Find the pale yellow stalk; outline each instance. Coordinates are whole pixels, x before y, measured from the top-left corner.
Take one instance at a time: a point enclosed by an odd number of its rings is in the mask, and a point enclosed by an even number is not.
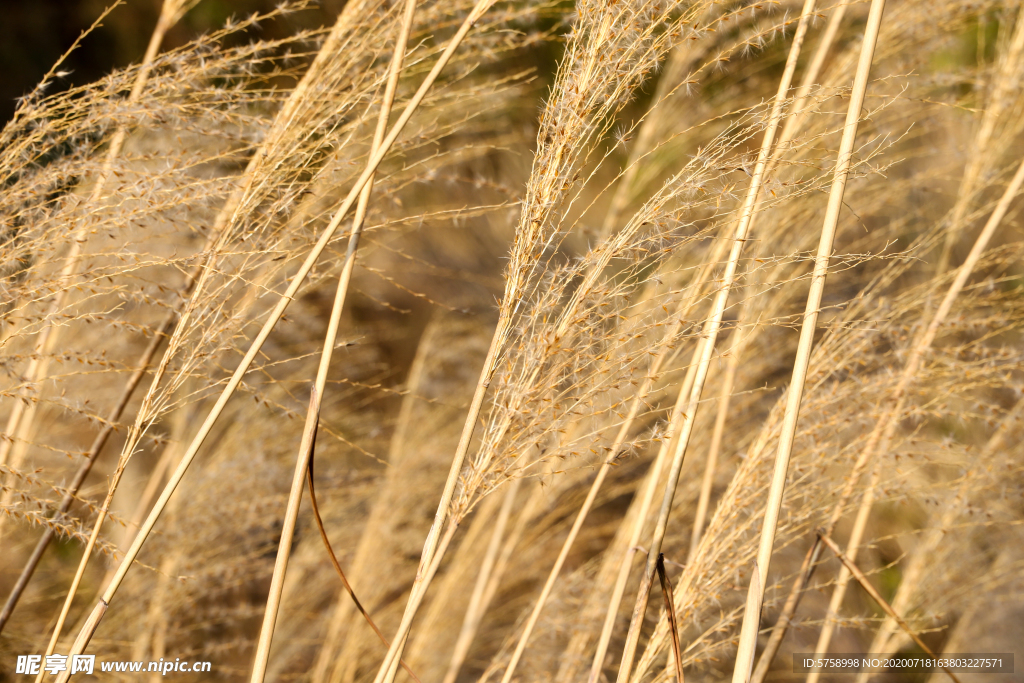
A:
[[[778,520],[808,367],[813,346],[813,340],[833,243],[843,202],[843,197],[852,161],[852,155],[884,8],[885,0],[872,0],[849,104],[831,189],[801,328],[799,343],[786,403],[782,427],[755,566],[758,580],[751,581],[750,592],[757,598],[748,602],[741,628],[739,645],[733,673],[733,683],[747,683],[751,676],[760,615]]]
[[[1002,59],[993,92],[974,139],[975,153],[971,155],[960,185],[957,201],[954,205],[938,267],[941,274],[948,265],[950,251],[960,231],[982,172],[991,162],[985,152],[989,147],[1000,113],[1005,110],[1008,92],[1024,59],[1024,12],[1020,12],[1010,45]],[[999,224],[1019,188],[1019,179],[1015,176],[974,245],[968,257],[922,336],[915,342],[894,393],[895,406],[884,414],[869,442],[865,459],[873,459],[878,452],[887,453],[906,400],[906,392],[944,319]],[[851,573],[843,566],[837,580],[815,652],[828,652],[835,621],[843,601]],[[858,514],[845,553],[854,561],[866,527],[880,475],[876,466],[858,510]],[[815,670],[808,673],[808,683],[817,683],[821,674]],[[965,274],[963,266],[969,266]]]
[[[1014,62],[1006,58],[1002,63],[994,92],[999,99],[986,109],[973,142],[973,153],[961,181],[956,203],[953,208],[939,264],[941,273],[947,267],[951,246],[960,231],[973,197],[975,186],[985,164],[979,157],[987,157],[986,152],[996,125],[994,115],[1001,110],[1013,71],[1010,67]],[[752,677],[751,683],[762,683],[787,631],[788,627],[816,565],[820,551],[820,540],[815,542],[805,557],[803,564],[786,600]],[[834,527],[853,492],[854,487],[878,443],[884,424],[879,424],[869,439],[868,446],[856,464],[825,528],[826,534],[831,534]],[[1020,38],[1023,15],[1019,15],[1016,32],[1007,53],[1020,57],[1020,47],[1015,47]]]
[[[262,683],[265,677],[274,632],[281,600],[298,510],[303,492],[303,485],[315,445],[316,430],[323,393],[325,388],[357,252],[360,237],[375,177],[371,173],[362,189],[350,232],[348,245],[323,345],[302,443],[300,445],[268,598],[256,650],[251,678],[252,683]],[[371,157],[377,153],[383,143],[403,66],[415,8],[415,0],[406,0],[403,16],[399,25],[389,74],[370,151]]]
[[[498,558],[506,528],[522,479],[515,479],[509,484],[504,496],[498,516],[494,523],[493,531],[476,580],[458,637],[452,651],[452,656],[442,683],[454,683],[466,658],[489,602],[487,593]]]
[[[723,381],[721,393],[696,511],[687,559],[688,565],[695,556],[699,545],[710,504],[711,491],[719,457],[736,376],[742,354],[750,340],[745,337],[738,337],[728,354],[727,368]],[[775,149],[783,151],[804,123],[810,88],[816,83],[822,67],[834,41],[847,7],[844,2],[834,8],[810,63],[793,98],[793,104],[780,134]],[[761,194],[752,217],[750,231],[754,230],[765,196]],[[736,328],[741,328],[749,313],[749,307],[745,302]],[[771,160],[766,176],[772,172],[782,157],[778,155]]]
[[[735,278],[742,246],[748,235],[748,231],[776,133],[781,122],[783,106],[787,96],[814,5],[816,0],[805,0],[784,71],[773,105],[752,178],[742,206],[732,248],[712,308],[712,313],[703,330],[704,340],[695,380],[684,412],[685,416],[679,438],[674,451],[658,518],[648,553],[647,565],[632,616],[617,679],[619,683],[628,683],[637,647],[655,565],[667,529],[667,525],[685,453],[695,421],[698,404],[708,372],[730,291]]]
[[[240,383],[244,375],[323,251],[330,241],[370,177],[376,170],[421,103],[462,40],[493,0],[480,0],[448,45],[407,105],[376,154],[371,155],[366,168],[355,182],[324,232],[314,245],[284,293],[280,298],[240,363],[232,375],[168,483],[93,612],[94,616],[83,628],[73,646],[72,654],[81,654],[98,626],[106,607],[116,592],[171,496]],[[70,674],[65,672],[57,683],[63,683]]]

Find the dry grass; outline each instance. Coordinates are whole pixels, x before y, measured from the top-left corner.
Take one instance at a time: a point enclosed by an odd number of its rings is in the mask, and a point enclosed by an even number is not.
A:
[[[1024,7],[1017,0],[766,1],[348,2],[332,26],[261,40],[258,24],[288,21],[301,3],[237,21],[171,51],[160,46],[171,26],[202,1],[167,0],[140,64],[89,85],[48,93],[59,64],[0,133],[1,300],[0,583],[11,597],[0,619],[0,677],[13,677],[16,654],[87,651],[104,660],[177,658],[210,662],[217,678],[341,683],[419,681],[649,681],[789,678],[790,652],[1006,651],[991,629],[1024,630],[1024,455],[1019,446],[1023,381],[1020,192],[1024,179]],[[301,498],[314,445],[321,527]],[[340,579],[322,541],[328,540],[361,608]]]

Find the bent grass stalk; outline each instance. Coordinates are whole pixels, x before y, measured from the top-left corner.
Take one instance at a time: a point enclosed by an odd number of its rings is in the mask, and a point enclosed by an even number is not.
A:
[[[371,173],[362,188],[353,221],[346,253],[323,345],[307,418],[307,427],[304,433],[297,460],[269,595],[257,646],[251,679],[253,683],[261,683],[265,676],[278,611],[284,587],[284,582],[302,491],[302,481],[306,476],[315,446],[316,429],[323,392],[325,388],[357,252],[359,240],[372,190],[374,177]],[[377,154],[383,142],[403,65],[415,7],[415,0],[406,0],[385,90],[371,147],[371,157]]]
[[[841,209],[860,117],[885,4],[884,0],[872,0],[849,104],[813,274],[802,323],[799,341],[784,413],[783,422],[755,566],[758,580],[751,579],[750,591],[757,599],[748,601],[743,618],[737,655],[733,673],[733,683],[747,683],[751,676],[759,621],[786,479],[813,342],[814,334],[830,258]]]
[[[440,321],[435,317],[428,324],[421,337],[405,383],[405,390],[395,429],[388,451],[388,462],[391,467],[398,467],[402,455],[408,446],[413,417],[414,398],[423,384],[426,362],[432,351],[440,326]],[[341,593],[335,605],[324,643],[312,670],[314,680],[322,680],[334,683],[340,677],[340,664],[332,671],[330,667],[343,634],[342,630],[353,602]],[[358,579],[359,572],[366,566],[368,559],[376,553],[376,531],[384,514],[383,504],[378,502],[367,524],[367,530],[362,536],[352,564],[353,580]],[[346,642],[351,643],[356,639],[349,637]]]
[[[452,39],[407,105],[376,153],[368,160],[366,168],[353,184],[348,195],[296,273],[228,382],[172,476],[93,612],[97,616],[86,623],[76,639],[71,654],[81,654],[98,626],[105,608],[109,604],[174,491],[251,364],[323,251],[332,238],[369,178],[376,170],[463,39],[493,0],[480,0]],[[70,674],[63,672],[57,683],[65,683]]]
[[[311,453],[306,474],[311,507],[317,527],[329,558],[353,604],[386,648],[389,643],[359,599],[343,571],[332,546],[321,515],[319,511],[315,490],[314,458],[316,449]],[[402,665],[406,671],[417,683],[421,683],[420,679],[403,660]]]
[[[740,253],[746,237],[776,133],[782,117],[782,108],[789,89],[814,5],[816,0],[805,0],[786,64],[774,102],[751,182],[743,204],[732,247],[713,306],[712,316],[705,326],[703,347],[694,383],[684,412],[685,418],[669,471],[661,508],[648,554],[647,565],[632,616],[617,679],[619,683],[628,683],[646,609],[654,568],[667,527],[668,520],[687,445],[695,420],[698,403],[708,371],[730,290],[734,280]]]

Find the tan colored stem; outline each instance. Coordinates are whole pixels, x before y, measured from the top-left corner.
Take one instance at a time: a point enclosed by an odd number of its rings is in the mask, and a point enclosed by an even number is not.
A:
[[[977,239],[971,251],[923,334],[915,343],[894,392],[894,406],[883,415],[872,436],[881,433],[881,438],[871,438],[864,459],[873,459],[878,452],[887,452],[906,401],[906,393],[949,310],[962,289],[1024,180],[1024,161]],[[941,274],[947,267],[951,249],[971,202],[983,165],[980,157],[985,157],[999,115],[1005,107],[1004,99],[1024,53],[1024,13],[1020,13],[1010,46],[1005,54],[990,102],[983,115],[974,143],[975,153],[971,157],[961,183],[938,267]],[[855,561],[856,548],[860,544],[873,503],[874,491],[879,479],[877,467],[862,500],[846,553]],[[820,635],[816,652],[827,652],[833,629],[833,620],[842,602],[850,575],[845,569],[837,579],[825,624]],[[808,683],[817,683],[819,672],[813,671],[808,674]]]
[[[690,564],[695,556],[701,538],[709,507],[711,494],[728,413],[731,401],[731,396],[743,347],[742,339],[738,337],[730,350],[720,398],[700,491],[692,529],[686,564]],[[739,335],[739,324],[735,334]]]
[[[710,503],[710,497],[736,376],[740,358],[747,342],[741,337],[730,351],[727,369],[717,413],[696,512],[687,559],[688,564],[696,555]],[[810,89],[815,83],[836,36],[847,7],[844,2],[834,8],[807,70],[794,96],[792,109],[783,126],[776,148],[781,150],[792,140],[805,118],[807,99]],[[764,199],[762,194],[751,221],[751,232],[756,222]],[[774,157],[767,173],[770,173],[779,161],[779,157]]]
[[[801,328],[800,337],[786,404],[757,556],[758,580],[756,610],[750,608],[750,602],[744,613],[732,683],[747,683],[751,675],[760,615],[774,541],[799,414],[803,391],[809,365],[817,319],[849,172],[852,162],[852,155],[885,4],[885,0],[872,0],[849,104],[831,189]]]
[[[794,112],[787,120],[780,137],[780,146],[784,145],[793,137],[805,118],[806,110],[806,100],[811,87],[815,84],[829,52],[834,42],[848,5],[841,1],[833,10],[811,62],[794,99]],[[769,667],[782,642],[791,619],[799,603],[802,593],[797,590],[797,586],[803,587],[807,584],[803,577],[809,578],[817,561],[819,551],[817,543],[806,555],[797,579],[778,618],[763,652],[751,676],[750,683],[763,683]]]
[[[762,683],[787,631],[795,611],[815,569],[820,552],[820,540],[815,540],[805,559],[799,575],[792,587],[756,669],[751,683]],[[986,110],[984,119],[975,138],[973,148],[975,152],[961,182],[957,200],[952,212],[947,240],[940,262],[944,271],[948,258],[948,250],[953,235],[958,234],[971,201],[980,166],[974,157],[984,156],[995,124],[988,113],[998,108],[994,105]],[[825,529],[830,534],[853,493],[854,488],[868,462],[878,450],[878,446],[892,418],[888,412],[878,423],[849,477]],[[1005,91],[1004,83],[1010,76],[1005,68],[1001,70],[1001,77],[995,91]],[[1017,31],[1014,40],[1019,39],[1024,14],[1018,17]],[[902,390],[898,389],[899,395],[894,398],[902,411],[901,402]],[[1015,41],[1009,51],[1013,52]],[[911,372],[916,374],[916,366]],[[910,368],[909,363],[903,370]],[[915,354],[912,348],[912,360]]]
[[[311,391],[310,404],[300,446],[300,456],[297,460],[287,504],[270,590],[255,654],[253,669],[250,680],[255,683],[263,680],[270,652],[274,628],[283,592],[285,572],[289,560],[296,522],[309,463],[313,453],[321,403],[319,393],[315,387]]]
[[[174,492],[251,364],[323,251],[332,238],[364,187],[411,118],[469,30],[493,0],[481,0],[453,38],[424,80],[387,136],[376,154],[371,155],[366,168],[353,185],[349,193],[293,278],[286,291],[281,297],[228,382],[179,464],[107,588],[102,599],[108,604],[117,590]],[[84,647],[91,637],[97,622],[89,633],[82,632],[76,642]],[[65,683],[69,674],[64,671],[57,683]],[[71,654],[81,654],[80,650]]]
[[[307,417],[307,426],[299,452],[288,502],[282,535],[271,583],[271,588],[259,637],[251,679],[252,683],[260,683],[264,680],[290,553],[291,542],[302,492],[302,481],[305,477],[315,445],[316,423],[336,341],[357,251],[358,243],[372,190],[374,176],[371,171],[360,194],[349,238],[348,248],[339,281],[327,331],[324,340],[313,393],[317,400],[312,400]],[[371,157],[377,154],[383,142],[402,70],[415,8],[415,0],[406,0],[405,8],[396,41],[388,79],[371,148]]]
[[[753,216],[758,195],[761,190],[765,171],[782,116],[782,111],[792,80],[801,48],[816,0],[805,0],[786,64],[773,105],[752,178],[741,211],[728,261],[721,279],[721,285],[713,303],[712,314],[703,331],[704,340],[694,385],[684,412],[685,418],[673,456],[654,533],[648,552],[647,566],[634,608],[617,679],[619,683],[628,683],[638,643],[649,594],[649,582],[667,529],[668,521],[685,454],[695,421],[698,404],[708,372],[730,291],[735,278],[740,254]]]
[[[502,544],[507,524],[512,511],[518,489],[522,480],[517,478],[509,486],[506,492],[486,551],[480,569],[459,634],[452,652],[452,657],[442,683],[454,683],[467,656],[489,601],[487,595],[489,586]]]

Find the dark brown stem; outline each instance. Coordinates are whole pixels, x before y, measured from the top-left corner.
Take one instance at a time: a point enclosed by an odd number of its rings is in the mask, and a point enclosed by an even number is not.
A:
[[[315,430],[310,447],[310,454],[307,472],[307,479],[312,508],[316,523],[332,564],[356,607],[379,638],[386,648],[390,644],[373,620],[356,595],[352,587],[347,579],[333,550],[319,511],[314,484]],[[416,683],[422,683],[403,659],[400,664]]]
[[[677,620],[671,584],[666,575],[664,560],[664,553],[659,553],[656,566],[660,581],[668,618],[676,670],[676,676],[678,683],[684,683],[682,658],[678,630]]]
[[[822,542],[827,545],[868,594],[889,616],[895,620],[898,624],[919,647],[932,657],[936,655],[912,630],[909,625],[876,590],[856,564],[846,556],[835,542],[821,530],[818,535]],[[951,670],[943,666],[942,668],[954,683],[961,683]]]

